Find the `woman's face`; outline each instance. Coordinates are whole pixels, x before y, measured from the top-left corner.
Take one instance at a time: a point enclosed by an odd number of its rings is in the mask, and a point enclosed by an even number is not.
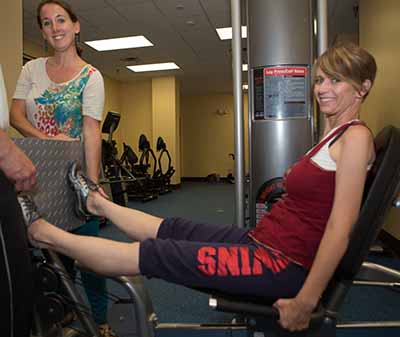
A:
[[[314,95],[319,105],[321,112],[327,115],[332,115],[341,114],[353,108],[362,101],[362,96],[350,83],[333,78],[328,77],[321,69],[317,69],[314,87]]]
[[[72,46],[75,48],[75,34],[79,33],[80,29],[79,22],[73,23],[68,13],[59,5],[50,3],[43,6],[40,13],[42,27],[41,31],[44,38],[56,51],[64,51],[68,49]]]

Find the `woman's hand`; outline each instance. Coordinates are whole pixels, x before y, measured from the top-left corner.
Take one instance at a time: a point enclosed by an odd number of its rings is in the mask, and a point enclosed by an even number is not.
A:
[[[52,137],[49,138],[53,140],[72,141],[79,141],[79,138],[73,138],[66,135],[62,133],[60,133]]]
[[[279,324],[285,329],[292,331],[298,331],[303,330],[308,328],[310,323],[311,315],[315,307],[316,306],[302,302],[298,297],[290,299],[280,299],[276,301],[273,305],[278,310],[280,315]]]

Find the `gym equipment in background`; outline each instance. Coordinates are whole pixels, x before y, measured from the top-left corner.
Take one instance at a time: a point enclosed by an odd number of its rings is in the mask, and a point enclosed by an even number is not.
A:
[[[156,151],[159,152],[158,163],[158,167],[154,174],[154,179],[158,179],[162,193],[166,193],[171,191],[171,178],[175,172],[175,168],[172,166],[172,162],[170,154],[168,150],[165,142],[161,136],[157,140]],[[163,157],[167,159],[167,165],[166,170],[163,170]]]
[[[108,134],[108,140],[102,140],[102,164],[103,170],[106,180],[101,181],[102,184],[110,184],[111,191],[114,202],[121,205],[126,206],[129,199],[148,201],[157,198],[157,195],[148,191],[145,186],[145,182],[143,178],[135,176],[123,163],[128,155],[132,156],[132,153],[126,153],[121,156],[122,160],[118,159],[118,151],[115,140],[113,140],[113,134],[119,125],[120,117],[120,113],[111,111],[107,115],[102,128],[102,133]]]
[[[149,183],[150,177],[147,173],[147,167],[138,164],[138,158],[136,154],[131,147],[127,144],[123,142],[123,152],[119,161],[124,168],[122,175],[125,176],[127,172],[134,176],[138,182],[127,185],[127,191],[129,200],[139,200],[144,202],[153,200],[158,197],[158,193],[151,188],[151,183]]]
[[[103,124],[102,129],[102,134],[108,134],[108,140],[102,140],[102,167],[104,175],[106,179],[105,181],[101,181],[102,184],[109,182],[113,201],[118,204],[123,206],[127,206],[127,197],[126,190],[121,172],[121,168],[118,162],[117,156],[118,152],[115,141],[113,139],[113,134],[118,127],[120,119],[120,112],[109,111]]]
[[[139,150],[141,154],[139,161],[139,165],[135,166],[147,179],[146,182],[148,187],[153,193],[162,194],[168,193],[170,190],[166,186],[163,179],[161,174],[158,168],[158,162],[154,152],[150,145],[150,143],[145,135],[141,134],[139,138]]]

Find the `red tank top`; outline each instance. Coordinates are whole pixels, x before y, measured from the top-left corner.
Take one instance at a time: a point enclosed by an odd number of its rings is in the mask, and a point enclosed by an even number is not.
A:
[[[262,244],[279,251],[295,262],[309,269],[312,264],[332,209],[335,189],[335,171],[328,171],[321,168],[310,159],[327,143],[334,139],[347,129],[350,125],[363,124],[363,122],[356,120],[342,125],[334,131],[313,148],[289,169],[284,178],[286,193],[283,198],[274,204],[269,212],[265,214],[255,228],[249,232],[250,237]]]

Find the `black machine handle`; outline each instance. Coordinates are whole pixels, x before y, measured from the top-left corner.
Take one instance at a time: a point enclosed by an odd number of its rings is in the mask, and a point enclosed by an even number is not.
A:
[[[267,306],[259,304],[247,302],[240,302],[232,300],[225,298],[221,298],[211,297],[209,300],[209,306],[218,311],[223,311],[235,313],[246,313],[261,316],[265,316],[273,318],[279,319],[279,311],[275,308],[271,306]]]
[[[266,317],[278,320],[279,318],[279,311],[274,307],[270,305],[266,305],[257,303],[238,301],[226,298],[216,297],[210,297],[209,302],[209,306],[218,311],[245,314]],[[321,304],[319,305],[316,310],[312,313],[311,318],[311,323],[318,323],[323,321],[325,315],[325,311]]]

